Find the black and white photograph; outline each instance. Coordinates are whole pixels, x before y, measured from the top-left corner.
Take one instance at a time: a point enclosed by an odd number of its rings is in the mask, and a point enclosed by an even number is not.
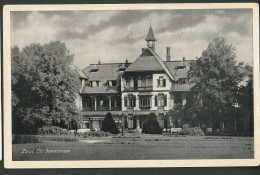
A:
[[[8,6],[4,6],[4,42],[4,67],[3,74],[5,78],[4,85],[5,97],[4,101],[5,159],[5,167],[35,168],[86,167],[118,167],[225,166],[259,165],[259,102],[259,43],[255,39],[259,39],[258,20],[258,4],[201,4],[185,6],[170,4],[81,5]]]

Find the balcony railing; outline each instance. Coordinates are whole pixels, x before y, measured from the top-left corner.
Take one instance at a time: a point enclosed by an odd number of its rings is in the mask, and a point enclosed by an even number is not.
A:
[[[129,91],[134,92],[132,91],[137,91],[137,87],[132,87],[126,86],[125,88],[124,86],[124,91]]]
[[[111,110],[108,108],[110,107],[97,107],[96,110],[95,109],[95,107],[84,107],[83,106],[82,111],[117,111],[121,110],[121,108],[119,107],[111,107]]]
[[[144,87],[138,87],[138,91],[152,91],[152,86],[146,86]]]

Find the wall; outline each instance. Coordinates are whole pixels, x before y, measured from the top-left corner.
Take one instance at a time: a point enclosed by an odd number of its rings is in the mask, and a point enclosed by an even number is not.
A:
[[[167,74],[162,73],[160,74],[153,74],[153,91],[158,91],[167,90],[169,91],[171,87],[171,81]],[[158,87],[157,84],[157,80],[160,78],[158,77],[163,77],[163,79],[166,79],[166,87]]]
[[[155,96],[159,94],[157,93],[164,93],[162,94],[167,95],[167,106],[164,107],[165,110],[170,110],[173,106],[173,100],[169,92],[170,91],[162,91],[160,92],[150,92],[152,93],[151,100],[151,106],[150,110],[157,110],[157,106],[155,106]],[[138,111],[142,109],[139,108],[139,97],[138,95],[140,92],[122,92],[121,101],[122,107],[122,111],[127,111],[127,107],[124,106],[124,98],[125,94],[127,96],[128,93],[131,94],[135,95],[136,97],[136,107],[134,107],[134,111]]]

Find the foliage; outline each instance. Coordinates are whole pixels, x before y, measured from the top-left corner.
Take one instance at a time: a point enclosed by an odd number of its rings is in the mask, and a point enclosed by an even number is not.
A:
[[[148,116],[143,124],[142,133],[151,134],[162,134],[162,128],[160,127],[158,122],[154,113],[150,113],[150,115]]]
[[[236,129],[237,127],[237,132],[241,134],[239,135],[245,135],[249,136],[250,135],[252,136],[254,133],[254,121],[253,106],[254,108],[253,101],[253,71],[251,66],[246,66],[244,70],[245,71],[246,71],[248,78],[245,82],[244,80],[244,84],[239,87],[236,98],[237,98],[237,102],[239,105],[239,106],[236,110],[236,116],[237,120],[236,122],[237,124]]]
[[[118,128],[111,114],[111,113],[108,112],[105,117],[105,118],[102,122],[102,126],[101,131],[113,133],[111,134],[118,134],[119,132]]]
[[[185,123],[189,120],[184,116],[186,116],[184,112],[184,108],[183,110],[184,106],[181,104],[176,104],[173,109],[169,110],[169,113],[168,111],[167,116],[171,117],[172,120],[174,125],[173,127],[176,128],[180,128],[183,126],[181,125]]]
[[[43,135],[42,140],[49,141],[55,141],[70,142],[76,142],[80,141],[75,137],[69,136],[61,136],[55,135],[57,136],[44,136]]]
[[[90,131],[92,132],[77,133],[76,132],[76,136],[79,136],[84,138],[91,137],[106,137],[112,135],[108,132],[100,131]]]
[[[12,141],[13,144],[19,144],[34,143],[40,143],[40,142],[37,136],[33,135],[14,135]]]
[[[201,128],[197,127],[193,127],[195,128],[186,128],[182,130],[179,134],[181,135],[185,135],[200,136],[204,136],[204,133]]]
[[[45,126],[43,127],[38,129],[38,134],[41,135],[68,135],[71,133],[67,130],[56,126]]]
[[[11,49],[12,77],[12,112],[14,133],[33,133],[37,132],[37,129],[45,125],[53,125],[65,128],[68,126],[69,122],[79,122],[80,120],[79,112],[76,107],[75,100],[80,84],[80,80],[69,70],[73,60],[73,55],[70,55],[64,43],[57,41],[44,44],[45,45],[33,44],[26,46],[21,52],[17,46],[15,46]]]
[[[202,121],[207,124],[209,122],[213,123],[213,129],[222,129],[222,123],[229,117],[233,109],[233,105],[236,101],[236,94],[240,83],[243,79],[243,74],[239,70],[244,68],[242,63],[236,63],[235,59],[236,57],[235,52],[235,48],[231,45],[227,44],[224,38],[215,38],[209,45],[207,49],[203,51],[202,56],[192,63],[188,75],[194,85],[190,91],[187,95],[188,99],[187,103],[185,107],[186,112],[189,113],[191,118],[194,117],[200,122]]]

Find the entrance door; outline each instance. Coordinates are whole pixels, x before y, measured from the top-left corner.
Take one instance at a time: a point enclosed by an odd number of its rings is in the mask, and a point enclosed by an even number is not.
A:
[[[128,118],[128,128],[132,129],[134,127],[133,122],[133,115],[129,115]]]
[[[99,121],[98,120],[94,120],[93,123],[93,129],[97,130],[101,130],[100,129]]]

